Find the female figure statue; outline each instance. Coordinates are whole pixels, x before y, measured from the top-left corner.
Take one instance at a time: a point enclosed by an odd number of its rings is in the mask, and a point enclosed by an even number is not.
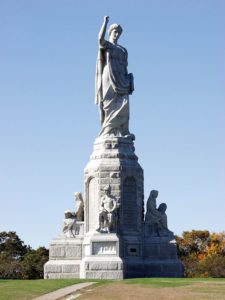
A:
[[[158,191],[154,190],[152,190],[148,199],[147,204],[147,210],[145,218],[145,223],[147,227],[147,234],[150,236],[173,236],[173,232],[172,232],[168,229],[167,220],[167,216],[165,212],[166,212],[167,206],[165,203],[161,203],[157,209],[156,203],[156,199],[158,196]]]
[[[126,136],[130,135],[129,130],[129,94],[132,94],[134,89],[133,82],[133,77],[132,73],[128,74],[127,68],[128,62],[128,54],[126,49],[118,44],[117,42],[122,32],[122,27],[117,24],[112,24],[108,30],[109,36],[109,41],[105,40],[105,35],[109,17],[105,15],[104,21],[99,33],[99,49],[96,70],[96,104],[98,104],[100,108],[101,131],[100,136]]]

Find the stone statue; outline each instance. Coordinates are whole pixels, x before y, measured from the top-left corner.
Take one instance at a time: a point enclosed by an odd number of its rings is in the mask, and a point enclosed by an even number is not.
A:
[[[157,210],[156,203],[156,199],[158,196],[158,191],[154,190],[152,190],[148,199],[147,204],[147,210],[145,218],[145,222],[147,229],[147,234],[151,236],[161,236],[159,237],[166,236],[170,236],[174,234],[168,229],[167,220],[167,216],[165,212],[167,208],[167,207],[166,203],[161,203]]]
[[[84,221],[84,202],[82,196],[83,195],[79,192],[75,192],[74,194],[76,203],[76,208],[77,208],[76,212],[68,211],[70,210],[65,211],[65,218],[63,224],[63,228],[62,230],[64,235],[69,238],[74,237],[79,234],[79,226],[76,226],[76,222],[83,221]]]
[[[75,219],[76,217],[76,221],[84,221],[84,203],[82,195],[83,194],[79,192],[75,192],[74,194],[75,198],[77,211],[74,214]]]
[[[96,231],[102,232],[106,232],[110,233],[110,232],[115,230],[116,224],[116,213],[118,206],[119,208],[119,203],[115,197],[111,195],[111,187],[112,186],[108,185],[104,188],[105,194],[105,195],[101,197],[100,207],[99,220],[99,227]]]
[[[75,237],[75,235],[73,231],[74,227],[75,220],[74,213],[70,211],[69,212],[68,210],[64,212],[65,216],[65,218],[63,224],[63,229],[62,229],[64,236],[68,237],[69,238]]]
[[[100,111],[101,129],[100,136],[130,136],[129,127],[129,95],[134,91],[133,77],[132,73],[128,74],[127,68],[128,62],[128,53],[126,49],[117,43],[118,40],[122,32],[122,27],[117,24],[113,24],[110,26],[108,31],[109,35],[109,41],[105,40],[105,35],[109,17],[105,15],[102,27],[101,27],[99,34],[99,48],[96,69],[96,93],[95,102],[99,105]]]

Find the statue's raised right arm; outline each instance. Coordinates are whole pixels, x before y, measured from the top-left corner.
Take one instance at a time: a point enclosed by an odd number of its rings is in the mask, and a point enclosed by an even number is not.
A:
[[[105,35],[107,27],[109,20],[109,16],[105,16],[104,19],[103,23],[98,36],[99,40],[100,47],[101,46],[103,47],[105,44]]]

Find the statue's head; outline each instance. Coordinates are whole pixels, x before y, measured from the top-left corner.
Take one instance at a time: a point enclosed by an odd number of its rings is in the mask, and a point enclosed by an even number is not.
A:
[[[74,194],[76,202],[77,201],[83,201],[82,194],[81,192],[75,192]]]
[[[64,214],[66,219],[73,217],[72,216],[72,215],[71,211],[67,210],[64,212]]]
[[[119,24],[112,24],[109,28],[108,30],[109,38],[111,42],[116,43],[122,33],[123,29],[122,28]]]
[[[167,207],[166,203],[161,203],[158,208],[158,211],[162,212],[160,213],[165,213],[165,212],[167,208]]]
[[[104,188],[104,190],[106,194],[110,194],[111,192],[111,186],[110,185],[106,185]]]
[[[156,190],[152,190],[150,193],[150,198],[157,198],[158,197],[158,193],[160,193]]]

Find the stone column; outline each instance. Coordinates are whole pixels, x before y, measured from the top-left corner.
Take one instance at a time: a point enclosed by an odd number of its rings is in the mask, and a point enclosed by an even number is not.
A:
[[[85,178],[85,234],[83,255],[83,260],[87,265],[83,267],[82,278],[92,278],[85,269],[96,263],[97,258],[104,256],[104,250],[106,255],[103,263],[98,264],[99,269],[103,268],[102,273],[104,278],[115,278],[127,276],[126,274],[131,261],[142,265],[142,248],[143,216],[143,171],[138,162],[138,159],[134,152],[133,140],[128,137],[104,137],[97,138],[94,144],[94,150],[90,160],[86,167],[84,172]],[[110,184],[112,196],[120,203],[117,213],[116,225],[112,233],[103,233],[96,231],[99,226],[99,211],[101,198],[104,194],[104,187]],[[117,258],[120,270],[118,276],[118,270],[105,274],[104,265],[110,266],[107,262],[113,261]],[[95,247],[100,247],[102,251],[95,253]],[[106,247],[108,241],[109,248]]]

